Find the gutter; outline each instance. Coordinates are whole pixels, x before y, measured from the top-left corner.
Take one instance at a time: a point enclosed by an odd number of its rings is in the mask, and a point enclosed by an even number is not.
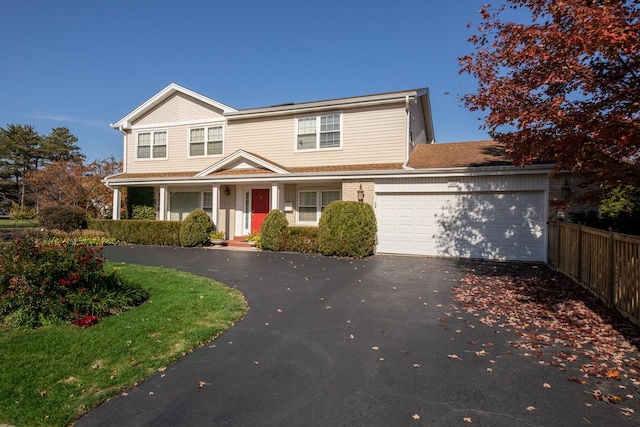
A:
[[[168,184],[193,185],[210,185],[214,183],[224,184],[265,182],[310,181],[316,181],[324,179],[346,180],[355,179],[400,178],[415,178],[489,176],[522,175],[527,174],[548,174],[553,168],[552,164],[546,165],[532,165],[523,167],[511,166],[496,166],[426,169],[415,169],[403,171],[397,170],[371,171],[357,171],[347,174],[343,172],[328,172],[321,175],[312,172],[306,173],[290,173],[285,175],[275,174],[233,177],[233,176],[222,177],[215,179],[169,178],[168,179],[146,178],[127,180],[123,180],[121,185],[143,184],[148,185],[153,184],[157,185]],[[105,181],[110,178],[106,176]]]

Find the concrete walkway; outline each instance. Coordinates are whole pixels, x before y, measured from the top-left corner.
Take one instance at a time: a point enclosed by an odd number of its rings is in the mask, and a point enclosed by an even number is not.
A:
[[[80,420],[78,426],[508,426],[593,426],[638,425],[638,416],[624,417],[615,406],[595,401],[579,384],[571,383],[559,369],[540,365],[508,346],[509,331],[498,333],[452,305],[449,290],[474,263],[435,258],[379,256],[363,260],[338,259],[312,255],[156,247],[107,247],[104,251],[110,260],[175,268],[216,279],[244,292],[250,307],[246,317],[222,336],[120,396],[104,404]]]

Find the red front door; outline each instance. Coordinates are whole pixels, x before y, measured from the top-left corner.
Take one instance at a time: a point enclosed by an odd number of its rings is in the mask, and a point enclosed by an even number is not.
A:
[[[253,189],[251,192],[251,233],[259,233],[263,221],[268,214],[270,205],[269,195],[270,191],[267,189]]]

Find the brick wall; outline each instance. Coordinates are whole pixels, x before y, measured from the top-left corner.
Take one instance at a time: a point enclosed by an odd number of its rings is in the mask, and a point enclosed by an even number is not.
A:
[[[373,205],[374,197],[374,181],[343,181],[342,186],[342,200],[347,201],[358,201],[357,197],[357,193],[361,186],[364,193],[364,202]]]

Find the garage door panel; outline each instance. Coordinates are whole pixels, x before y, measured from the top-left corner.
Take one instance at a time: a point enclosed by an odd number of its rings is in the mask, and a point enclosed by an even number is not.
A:
[[[508,193],[457,193],[435,194],[422,193],[408,194],[377,194],[377,201],[379,252],[497,259],[543,261],[544,251],[544,192]]]

